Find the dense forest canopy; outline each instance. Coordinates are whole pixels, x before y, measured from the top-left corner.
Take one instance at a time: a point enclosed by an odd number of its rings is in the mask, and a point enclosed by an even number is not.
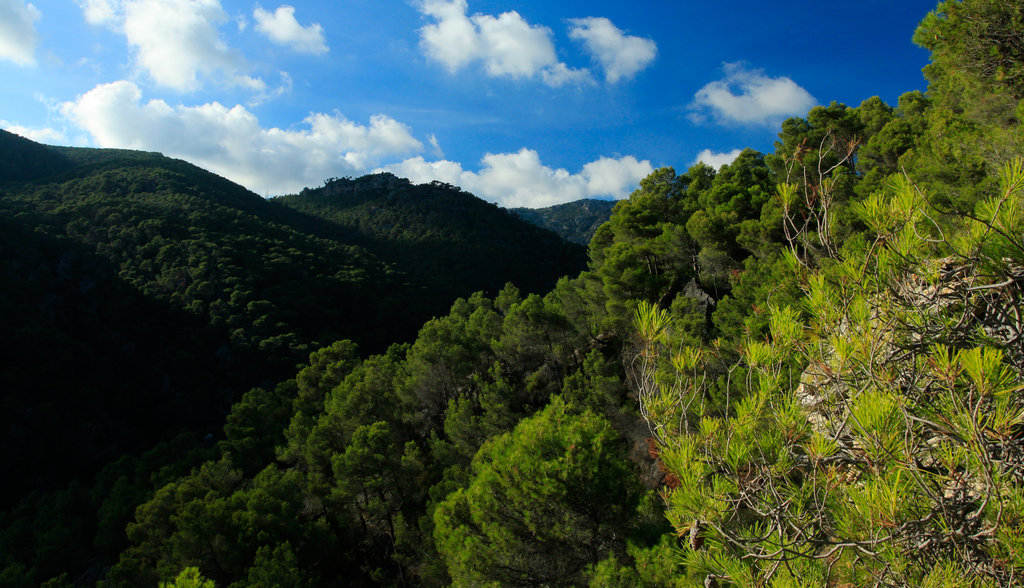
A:
[[[573,249],[544,249],[570,266],[552,285],[509,279],[457,295],[448,311],[420,319],[417,337],[382,344],[408,301],[397,292],[408,283],[435,287],[425,252],[445,240],[476,248],[485,234],[498,235],[493,249],[536,268],[540,258],[518,249],[533,229],[449,186],[414,186],[391,175],[328,181],[322,187],[266,203],[212,176],[186,186],[181,165],[152,155],[42,149],[28,144],[3,186],[3,246],[4,328],[23,334],[4,351],[26,363],[5,368],[6,385],[36,393],[23,420],[66,403],[89,414],[56,374],[30,370],[103,350],[87,367],[122,386],[102,389],[117,403],[143,390],[170,403],[210,402],[217,390],[199,387],[180,397],[178,377],[231,389],[241,370],[266,369],[231,406],[220,432],[205,439],[187,434],[136,450],[58,490],[28,494],[0,515],[0,584],[226,586],[413,585],[436,586],[1017,585],[1024,573],[1024,164],[1023,5],[1005,0],[947,0],[923,18],[914,39],[932,52],[927,91],[905,93],[894,106],[872,97],[855,106],[832,103],[783,122],[772,154],[746,150],[726,167],[659,168],[594,232],[584,266],[572,269]],[[142,336],[131,350],[101,343],[163,324],[180,355],[167,355]],[[151,370],[123,376],[113,369],[130,353],[158,361]],[[302,300],[272,296],[281,280],[295,280]],[[516,265],[494,259],[481,273],[492,281]],[[304,357],[298,371],[266,360]],[[504,221],[478,231],[488,213]],[[206,370],[178,373],[180,361]]]
[[[414,193],[423,208],[446,201],[445,211],[429,218],[416,209],[366,221],[360,229],[270,202],[230,182],[184,162],[145,152],[49,147],[0,131],[3,162],[0,172],[0,323],[3,327],[0,383],[3,387],[0,450],[9,475],[0,494],[5,509],[30,490],[52,491],[73,479],[89,479],[104,465],[124,455],[139,453],[182,432],[215,437],[232,405],[252,386],[271,386],[291,376],[318,349],[344,337],[359,346],[361,355],[383,351],[392,343],[412,340],[424,321],[446,312],[454,298],[480,290],[496,292],[511,278],[530,291],[547,291],[561,275],[583,268],[584,251],[451,187],[402,185],[407,201]],[[389,230],[412,229],[431,238],[419,248],[384,245],[365,236],[386,221]],[[395,194],[375,188],[364,191],[363,203],[372,206]],[[501,276],[495,275],[492,262],[500,262]],[[424,253],[436,261],[427,269]]]
[[[493,297],[509,280],[530,293],[546,291],[555,283],[552,277],[577,272],[585,266],[585,253],[582,247],[565,243],[554,235],[524,222],[496,206],[439,181],[416,186],[387,172],[354,179],[330,179],[320,188],[304,190],[301,194],[273,198],[272,202],[330,222],[349,240],[390,261],[396,270],[419,289],[416,296],[404,296],[404,305],[421,305],[423,309],[407,306],[405,313],[418,319],[417,327],[426,319],[443,312],[456,297],[466,295],[469,285]]]

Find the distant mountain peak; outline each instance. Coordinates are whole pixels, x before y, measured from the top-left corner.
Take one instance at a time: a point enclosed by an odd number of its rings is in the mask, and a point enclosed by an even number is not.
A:
[[[594,199],[581,199],[573,202],[536,209],[528,208],[514,208],[509,210],[526,221],[556,233],[568,241],[587,246],[599,226],[608,220],[617,201]]]

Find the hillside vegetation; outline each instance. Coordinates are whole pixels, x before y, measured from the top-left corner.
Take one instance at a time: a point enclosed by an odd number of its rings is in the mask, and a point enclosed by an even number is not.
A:
[[[558,234],[568,241],[585,245],[588,244],[599,227],[610,218],[615,201],[594,199],[584,199],[573,202],[541,208],[514,208],[509,210],[530,223],[550,230]]]
[[[444,312],[455,298],[467,295],[467,285],[493,296],[510,280],[527,292],[543,292],[555,285],[553,277],[576,273],[585,266],[585,250],[580,246],[565,243],[554,234],[531,225],[495,206],[449,185],[438,183],[416,185],[386,172],[356,179],[330,179],[320,188],[303,190],[300,194],[276,198],[271,202],[328,221],[345,238],[389,261],[416,292],[414,296],[404,295],[407,312],[419,319],[417,327],[430,317]]]
[[[111,464],[91,482],[28,497],[2,518],[0,582],[34,584],[289,586],[691,586],[840,585],[933,586],[1018,585],[1024,570],[1024,291],[1024,77],[1024,6],[1000,0],[947,0],[922,20],[914,39],[932,52],[928,93],[909,92],[892,106],[875,97],[855,106],[833,103],[784,122],[772,154],[746,150],[729,166],[656,169],[613,213],[589,242],[586,271],[570,273],[544,292],[528,293],[514,285],[458,297],[447,312],[423,323],[416,338],[365,357],[349,338],[323,344],[296,373],[253,387],[232,405],[221,434],[205,443],[183,437]],[[354,252],[393,239],[397,249],[428,239],[425,229],[366,223],[400,214],[417,188],[390,176],[343,180],[265,206],[333,227],[352,232]],[[400,266],[353,254],[371,288],[380,288]]]
[[[412,219],[414,215],[370,219],[360,231],[268,201],[224,179],[186,163],[156,154],[121,150],[46,147],[0,131],[3,165],[0,169],[0,339],[0,385],[5,389],[0,412],[0,453],[7,473],[0,497],[5,508],[31,490],[52,491],[77,478],[87,481],[104,465],[124,455],[137,454],[181,433],[216,436],[231,405],[255,385],[271,386],[289,377],[314,351],[343,337],[359,345],[361,355],[382,351],[396,341],[411,340],[424,321],[447,311],[453,298],[483,289],[497,291],[507,280],[521,281],[526,289],[546,290],[561,276],[583,268],[583,252],[468,195],[426,185],[417,194],[427,204],[446,198],[451,207],[432,217]],[[373,223],[408,224],[433,236],[428,252],[437,258],[428,275],[411,269],[425,265],[422,256],[410,259],[411,252],[365,238]],[[464,254],[471,229],[474,240],[471,255]],[[460,255],[470,259],[466,264],[445,264]],[[489,256],[503,263],[496,267],[484,262]],[[445,285],[439,294],[432,293],[437,282]]]

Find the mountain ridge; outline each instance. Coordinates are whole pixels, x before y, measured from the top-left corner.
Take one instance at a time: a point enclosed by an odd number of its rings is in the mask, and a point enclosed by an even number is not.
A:
[[[601,225],[608,220],[617,201],[588,198],[567,203],[540,208],[511,208],[510,211],[531,223],[555,232],[568,241],[586,246]]]
[[[425,321],[446,312],[455,298],[520,280],[528,292],[550,287],[558,277],[583,269],[583,255],[578,249],[551,262],[537,263],[559,242],[554,234],[539,248],[523,239],[490,264],[486,258],[500,223],[514,225],[511,234],[524,231],[520,221],[503,212],[490,214],[476,233],[473,256],[460,252],[468,245],[439,230],[433,243],[390,244],[387,231],[374,229],[375,215],[366,216],[361,230],[268,200],[220,176],[186,162],[150,152],[45,146],[0,130],[0,227],[1,326],[11,334],[0,367],[5,377],[2,456],[19,484],[8,484],[0,497],[4,503],[30,489],[46,490],[90,472],[119,455],[140,451],[180,429],[208,431],[218,429],[227,408],[252,386],[270,386],[294,373],[312,351],[345,337],[358,343],[363,354],[381,352],[393,343],[411,340]],[[417,217],[421,222],[448,229],[455,225],[439,210],[437,218]],[[470,209],[498,210],[467,194],[460,195]],[[417,250],[439,263],[426,264],[401,257]],[[528,252],[529,262],[514,264],[512,257]],[[96,439],[96,445],[73,442],[78,437]],[[416,188],[421,196],[437,187]],[[53,381],[54,370],[68,376]],[[80,446],[82,455],[63,448]],[[505,271],[518,264],[519,275]]]
[[[400,270],[426,285],[435,297],[451,300],[464,294],[453,291],[447,274],[474,275],[483,285],[481,290],[493,295],[509,280],[526,292],[543,292],[555,285],[550,275],[576,273],[585,267],[585,249],[579,245],[566,243],[554,232],[534,225],[507,211],[458,188],[441,182],[418,184],[385,172],[352,179],[329,179],[322,187],[304,190],[299,194],[273,198],[270,202],[333,222],[359,243],[401,260]],[[454,244],[463,249],[453,256],[449,244]],[[567,273],[563,268],[576,268]]]

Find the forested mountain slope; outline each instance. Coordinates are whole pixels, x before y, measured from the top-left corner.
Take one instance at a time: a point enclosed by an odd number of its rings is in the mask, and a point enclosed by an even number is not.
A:
[[[835,102],[784,122],[772,154],[746,150],[729,166],[656,169],[597,231],[589,245],[587,271],[559,280],[548,293],[527,295],[512,287],[457,299],[447,313],[425,322],[415,340],[366,358],[345,339],[316,350],[298,373],[249,391],[233,406],[215,445],[181,439],[108,466],[94,482],[28,498],[0,519],[0,580],[13,585],[105,582],[109,586],[213,583],[226,586],[517,586],[1018,585],[1024,570],[1024,360],[1021,352],[1024,270],[1024,93],[1021,88],[1024,6],[1000,0],[951,0],[926,17],[914,38],[933,53],[928,93],[907,92],[894,107],[872,97],[853,107]],[[384,178],[342,181],[303,221],[356,227],[370,214],[358,197],[360,182],[403,183]],[[361,228],[362,245],[390,227]]]
[[[548,229],[558,234],[568,241],[585,245],[588,244],[599,226],[608,220],[616,201],[609,200],[584,199],[573,202],[542,208],[533,209],[529,208],[514,208],[509,210],[527,221],[540,227]]]
[[[455,187],[437,182],[417,185],[386,172],[355,179],[331,179],[320,188],[303,190],[300,194],[275,198],[273,203],[327,220],[338,227],[347,238],[385,258],[419,290],[409,301],[420,300],[437,314],[438,305],[445,309],[456,297],[468,295],[465,286],[470,284],[490,295],[497,293],[508,281],[529,292],[544,292],[554,285],[554,277],[578,273],[585,265],[585,251],[582,246],[566,243],[550,232],[531,225],[501,209]],[[412,313],[426,319],[422,311]]]
[[[508,280],[522,279],[526,288],[549,288],[559,276],[582,269],[582,257],[557,239],[505,215],[493,215],[471,243],[462,235],[433,232],[422,248],[436,260],[423,271],[411,271],[427,262],[382,235],[346,227],[269,202],[231,182],[189,164],[157,154],[119,150],[49,147],[0,131],[0,284],[0,320],[2,324],[2,456],[11,478],[2,491],[5,501],[29,488],[50,489],[55,482],[90,473],[117,456],[147,448],[176,430],[217,431],[229,405],[251,386],[283,380],[316,349],[343,337],[358,343],[365,352],[383,351],[389,343],[410,339],[426,319],[446,311],[454,297],[482,289],[496,290]],[[415,229],[466,225],[466,216],[453,208],[436,210]],[[462,208],[491,207],[468,194],[459,194]],[[472,246],[474,268],[450,263]],[[394,221],[377,216],[366,223]]]

